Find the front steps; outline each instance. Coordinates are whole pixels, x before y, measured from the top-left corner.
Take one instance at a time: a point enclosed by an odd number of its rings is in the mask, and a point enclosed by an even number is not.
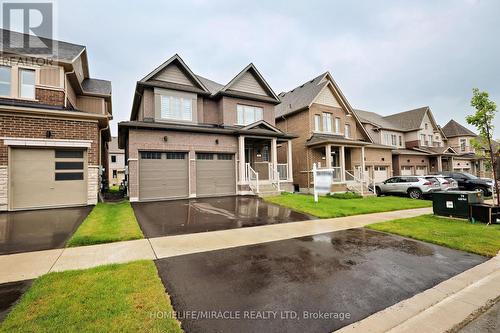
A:
[[[281,191],[278,191],[275,186],[272,185],[274,184],[260,184],[259,187],[259,193],[256,194],[260,197],[263,197],[276,196],[281,194]]]

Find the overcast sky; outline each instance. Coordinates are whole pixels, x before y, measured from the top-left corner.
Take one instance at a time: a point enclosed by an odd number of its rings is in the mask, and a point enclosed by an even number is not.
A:
[[[215,0],[172,1],[96,1],[66,0],[57,2],[57,39],[87,45],[91,77],[112,80],[114,120],[111,129],[115,135],[118,121],[128,120],[136,81],[140,79],[172,55],[178,53],[195,73],[225,84],[249,63],[253,62],[276,92],[287,91],[326,71],[330,71],[353,107],[376,112],[385,115],[426,105],[430,106],[437,121],[443,126],[451,117],[465,125],[465,115],[471,112],[470,99],[473,86],[487,91],[500,107],[500,25],[498,21],[500,2],[495,0],[413,1],[222,1]],[[500,114],[496,122],[496,138],[500,138]]]

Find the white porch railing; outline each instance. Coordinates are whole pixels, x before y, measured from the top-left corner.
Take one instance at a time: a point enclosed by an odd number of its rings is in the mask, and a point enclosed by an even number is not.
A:
[[[279,180],[288,180],[288,164],[286,163],[278,163],[277,166],[277,171],[279,175]]]
[[[280,191],[280,176],[277,170],[278,169],[274,167],[273,163],[269,163],[268,165],[269,169],[269,180],[273,181],[272,182],[272,185],[275,187],[277,191]]]
[[[248,182],[251,189],[254,193],[259,193],[259,175],[250,165],[250,163],[246,163],[245,166],[245,177]]]

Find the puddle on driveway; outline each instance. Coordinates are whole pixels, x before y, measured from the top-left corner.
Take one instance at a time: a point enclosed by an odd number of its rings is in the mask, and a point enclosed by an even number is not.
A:
[[[90,212],[93,207],[87,206],[85,207],[80,207],[49,209],[11,212],[4,212],[0,213],[0,255],[4,254],[62,248]]]
[[[246,311],[273,311],[279,314],[297,313],[298,319],[277,318],[273,319],[237,319],[231,320],[182,318],[181,323],[187,332],[331,332],[430,288],[447,279],[486,260],[484,257],[367,229],[359,228],[293,239],[161,259],[155,261],[161,278],[172,300],[175,310],[182,313],[186,311],[228,311],[242,314]],[[307,319],[305,313],[322,313],[350,314],[348,319]]]
[[[296,212],[288,208],[268,203],[259,198],[242,196],[231,196],[229,197],[203,198],[184,200],[149,202],[133,203],[133,208],[142,230],[146,237],[154,237],[230,229],[307,220],[310,216]]]

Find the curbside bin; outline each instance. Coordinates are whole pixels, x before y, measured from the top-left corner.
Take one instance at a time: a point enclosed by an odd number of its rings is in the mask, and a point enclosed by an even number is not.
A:
[[[470,215],[470,204],[481,204],[484,200],[481,192],[471,191],[441,191],[432,193],[433,211],[435,215],[459,217],[468,219]]]

